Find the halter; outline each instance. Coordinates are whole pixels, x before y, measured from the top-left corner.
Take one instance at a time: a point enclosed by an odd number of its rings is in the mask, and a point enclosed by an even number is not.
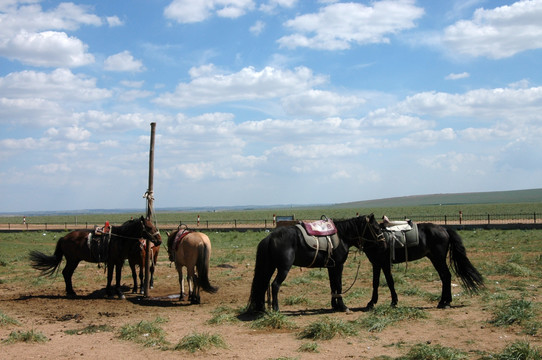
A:
[[[153,233],[150,233],[147,229],[144,223],[140,219],[140,223],[142,227],[141,231],[143,236],[144,233],[148,235],[152,238],[154,239],[155,237],[160,235],[160,232],[157,228],[157,231]],[[141,236],[137,237],[126,236],[113,233],[113,228],[115,227],[111,227],[111,233],[110,231],[111,236],[114,236],[127,239],[138,240],[142,237]]]
[[[358,247],[360,251],[363,246],[364,241],[370,242],[374,242],[376,243],[381,242],[385,243],[385,237],[383,233],[381,232],[380,234],[376,234],[375,230],[370,225],[367,216],[365,216],[365,219],[366,223],[362,233],[361,236],[358,236]],[[364,236],[367,229],[367,227],[368,227],[372,237],[372,239],[366,238]],[[377,240],[372,240],[375,239]]]

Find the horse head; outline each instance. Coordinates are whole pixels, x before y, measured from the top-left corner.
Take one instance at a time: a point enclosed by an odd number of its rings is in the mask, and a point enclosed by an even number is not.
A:
[[[162,244],[161,236],[159,231],[149,218],[145,218],[141,215],[140,221],[142,225],[142,236],[146,239],[150,240],[153,244],[158,246]]]
[[[366,228],[369,232],[370,236],[372,242],[376,242],[377,246],[382,249],[386,249],[387,245],[386,240],[381,227],[374,215],[374,212],[369,215],[365,215]]]

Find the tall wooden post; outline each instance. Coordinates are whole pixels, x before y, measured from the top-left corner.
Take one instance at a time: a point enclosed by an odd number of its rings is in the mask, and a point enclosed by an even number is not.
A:
[[[154,159],[154,147],[155,133],[156,123],[152,122],[151,124],[150,150],[149,153],[149,168],[148,189],[145,195],[147,199],[147,208],[146,217],[152,220],[153,214],[153,203],[154,199],[153,194],[153,181]],[[148,297],[149,293],[150,281],[150,271],[151,253],[150,251],[151,243],[149,239],[147,239],[146,244],[146,252],[145,273],[145,277],[144,296]]]

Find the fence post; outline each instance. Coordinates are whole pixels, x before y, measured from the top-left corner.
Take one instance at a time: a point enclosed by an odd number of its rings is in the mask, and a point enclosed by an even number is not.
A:
[[[445,225],[447,225],[447,215],[445,215],[444,218]]]
[[[533,214],[533,218],[535,225],[536,223],[536,212],[534,212]]]
[[[490,223],[490,214],[487,214],[487,222],[489,226]]]

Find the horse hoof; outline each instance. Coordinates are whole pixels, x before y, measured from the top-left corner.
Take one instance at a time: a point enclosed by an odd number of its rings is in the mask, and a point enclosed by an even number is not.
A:
[[[451,307],[452,306],[448,303],[439,303],[437,307],[437,308],[442,309],[450,309]]]

